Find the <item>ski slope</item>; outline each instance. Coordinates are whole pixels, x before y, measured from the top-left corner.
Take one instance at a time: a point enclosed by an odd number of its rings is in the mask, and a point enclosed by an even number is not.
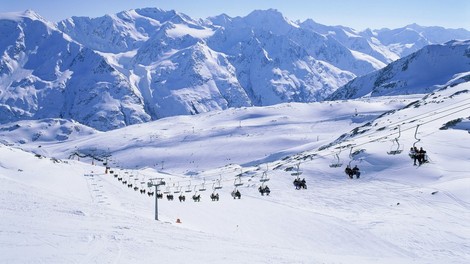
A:
[[[0,183],[0,263],[323,263],[470,263],[470,158],[469,129],[470,85],[465,83],[424,96],[386,97],[306,104],[284,104],[267,107],[232,109],[193,116],[172,117],[102,133],[81,129],[66,140],[57,141],[51,134],[61,130],[54,126],[38,126],[32,121],[32,131],[25,128],[9,131],[10,124],[0,127]],[[175,201],[167,201],[166,194],[158,202],[159,221],[155,221],[155,198],[129,188],[123,180],[149,192],[146,182],[154,178],[163,178],[166,183],[159,190],[175,194]],[[414,144],[426,149],[431,162],[415,167],[406,152]],[[271,196],[261,196],[257,190],[263,172],[268,173]],[[308,189],[295,190],[292,183],[298,167],[307,181]],[[348,179],[344,172],[346,164],[358,165],[362,172],[361,179]],[[242,195],[242,199],[233,199],[230,194],[238,180],[244,184],[238,188]],[[220,181],[220,201],[212,202],[209,196]],[[389,156],[386,151],[395,150],[397,136],[403,153]],[[331,169],[330,164],[337,162],[336,153],[343,167]],[[186,194],[186,202],[179,202],[176,191]],[[201,194],[201,202],[195,202],[190,198],[194,193]]]

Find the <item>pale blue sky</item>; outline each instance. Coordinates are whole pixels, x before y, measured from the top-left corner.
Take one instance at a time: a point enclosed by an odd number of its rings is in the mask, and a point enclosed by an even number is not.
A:
[[[470,0],[321,0],[191,0],[80,0],[76,1],[58,0],[1,0],[0,7],[0,13],[21,11],[32,9],[48,20],[55,22],[73,16],[82,16],[97,17],[126,10],[145,7],[157,7],[167,10],[175,10],[186,14],[194,18],[204,18],[225,13],[231,16],[244,16],[256,9],[264,9],[273,8],[278,10],[291,20],[303,20],[310,18],[321,24],[330,25],[339,25],[348,26],[360,30],[367,28],[375,29],[384,27],[393,28],[401,27],[412,23],[416,23],[423,26],[441,26],[449,28],[464,28],[470,30]]]

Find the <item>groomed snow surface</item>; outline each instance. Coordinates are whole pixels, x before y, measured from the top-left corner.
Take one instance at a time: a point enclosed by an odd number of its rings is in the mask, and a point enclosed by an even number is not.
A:
[[[470,263],[470,136],[468,129],[469,84],[462,84],[427,97],[418,105],[404,107],[422,97],[393,97],[306,104],[284,104],[268,107],[232,109],[193,116],[174,117],[103,133],[83,133],[67,140],[55,141],[45,126],[40,132],[44,139],[27,135],[6,129],[0,130],[3,143],[0,148],[0,263]],[[139,193],[151,178],[163,177],[166,184],[159,190],[173,193],[176,200],[158,199],[159,222],[154,220],[155,197]],[[415,143],[427,150],[431,162],[415,167],[406,150]],[[323,150],[317,150],[357,127],[366,131]],[[361,179],[348,179],[343,170],[348,163],[359,166],[362,172]],[[270,196],[261,196],[257,190],[264,170],[269,178]],[[298,165],[309,189],[296,190],[292,183]],[[110,153],[107,174],[103,161],[93,160],[85,154],[98,155]],[[221,182],[220,200],[212,202],[209,197],[217,183]],[[230,194],[239,178],[243,185],[238,187],[243,197],[235,200]],[[438,129],[448,122],[460,118],[465,120],[445,130]],[[330,168],[336,159],[335,153],[343,164],[342,168]],[[397,124],[401,125],[398,147],[392,140],[397,137]],[[386,151],[404,149],[400,155],[388,155]],[[195,192],[201,195],[201,202],[194,202],[191,198]],[[186,195],[186,202],[179,202],[177,191]],[[78,160],[72,153],[80,153],[83,157]],[[140,189],[127,188],[131,182]],[[382,116],[383,112],[400,109]],[[362,149],[359,155],[349,154]]]

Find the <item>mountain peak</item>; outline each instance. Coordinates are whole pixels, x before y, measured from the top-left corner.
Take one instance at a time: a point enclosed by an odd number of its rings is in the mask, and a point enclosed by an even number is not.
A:
[[[45,22],[46,20],[36,12],[34,10],[28,9],[27,10],[23,12],[22,16],[25,17],[29,18],[33,20],[40,20]]]
[[[292,23],[287,18],[283,16],[283,14],[276,9],[269,8],[271,9],[263,10],[255,10],[248,14],[245,18],[255,20],[265,20],[263,21],[270,20],[270,21],[277,20],[281,20],[283,21]]]
[[[30,19],[31,20],[37,20],[46,23],[48,23],[47,20],[46,20],[36,12],[34,10],[28,9],[22,12],[14,12],[4,13],[0,13],[0,19],[11,20],[19,22],[20,21],[26,18]]]
[[[280,35],[284,34],[293,28],[299,28],[299,26],[287,18],[282,15],[278,10],[274,9],[269,9],[265,10],[255,10],[242,19],[246,22],[251,26],[255,26],[264,30],[267,30]]]

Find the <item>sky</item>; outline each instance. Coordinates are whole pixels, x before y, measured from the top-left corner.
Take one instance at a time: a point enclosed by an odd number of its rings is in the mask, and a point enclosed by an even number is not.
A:
[[[440,26],[448,28],[464,28],[470,31],[470,1],[466,0],[361,0],[348,1],[330,0],[241,0],[235,1],[225,0],[170,0],[82,0],[78,1],[56,0],[2,0],[0,7],[0,13],[21,11],[32,9],[48,20],[54,22],[74,16],[100,17],[106,14],[112,14],[131,9],[147,7],[158,7],[165,10],[175,10],[186,14],[194,18],[206,18],[224,13],[230,16],[245,16],[254,10],[274,8],[291,20],[304,20],[310,18],[323,25],[341,25],[351,27],[358,30],[369,28],[374,29],[385,28],[397,28],[414,23],[424,26]]]

